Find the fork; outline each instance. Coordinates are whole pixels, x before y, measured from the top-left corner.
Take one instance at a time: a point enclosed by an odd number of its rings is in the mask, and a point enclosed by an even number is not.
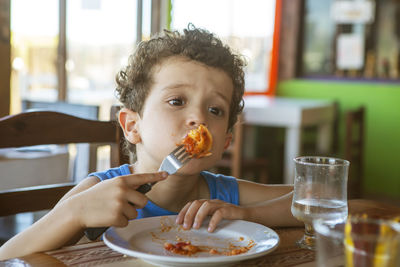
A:
[[[175,173],[184,165],[191,159],[190,154],[186,152],[186,149],[184,145],[180,145],[165,157],[160,166],[159,171],[165,171],[170,175]]]
[[[175,173],[185,164],[191,159],[190,154],[187,153],[184,145],[180,145],[164,158],[160,166],[158,171],[164,171],[171,175]],[[84,232],[87,237],[91,240],[95,240],[109,228],[107,227],[95,227],[91,228],[87,228]],[[136,190],[141,193],[144,194],[150,191],[152,187],[156,182],[152,183],[149,183],[139,186]],[[132,203],[129,204],[133,205]]]
[[[190,154],[187,153],[185,148],[184,145],[180,145],[164,158],[159,168],[158,172],[164,171],[171,175],[175,173],[184,165],[191,159]],[[152,183],[148,183],[142,185],[136,190],[144,194],[151,190],[152,187],[156,182]]]

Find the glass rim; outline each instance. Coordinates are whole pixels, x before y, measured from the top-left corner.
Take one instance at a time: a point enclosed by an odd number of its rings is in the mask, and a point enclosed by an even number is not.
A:
[[[347,160],[333,157],[321,156],[299,156],[293,159],[295,163],[304,165],[321,166],[349,166],[351,163]],[[323,162],[319,162],[315,161],[316,162],[307,161],[303,161],[306,159],[310,159],[314,160],[319,159],[323,160]]]
[[[346,224],[349,219],[352,223],[363,222],[378,224],[378,225],[383,223],[392,229],[396,234],[389,236],[380,236],[381,239],[386,240],[396,239],[400,237],[400,223],[394,220],[363,217],[351,217],[351,216],[342,222],[338,223],[331,223],[323,219],[317,219],[313,221],[313,226],[316,234],[320,234],[327,237],[331,237],[337,239],[343,239],[345,234],[343,229],[334,229],[334,226],[341,224]],[[357,240],[368,240],[375,235],[373,234],[357,234],[355,233],[351,236],[357,236]]]

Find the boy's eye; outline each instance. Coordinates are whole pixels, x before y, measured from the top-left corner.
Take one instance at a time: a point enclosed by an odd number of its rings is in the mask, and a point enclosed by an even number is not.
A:
[[[223,110],[217,107],[209,107],[209,111],[213,114],[217,116],[222,116],[224,114]]]
[[[184,104],[184,100],[179,98],[176,98],[169,100],[168,103],[173,106],[182,106]]]

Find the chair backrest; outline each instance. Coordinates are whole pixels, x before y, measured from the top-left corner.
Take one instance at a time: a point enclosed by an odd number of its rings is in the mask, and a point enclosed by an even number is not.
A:
[[[31,111],[52,111],[64,113],[74,116],[94,120],[98,120],[99,116],[99,106],[95,105],[80,104],[72,103],[61,101],[54,102],[42,101],[26,100],[22,100],[22,112]]]
[[[328,154],[327,152],[318,151],[317,146],[317,133],[318,127],[315,125],[310,126],[306,126],[302,128],[302,136],[301,145],[302,154],[316,155],[327,156],[337,156],[339,152],[339,133],[340,113],[340,109],[338,100],[333,102],[334,117],[332,125],[332,139]]]
[[[234,126],[233,133],[233,138],[234,138],[233,142],[232,151],[231,150],[232,156],[231,166],[232,170],[232,176],[237,177],[241,177],[242,171],[243,165],[242,167],[243,149],[243,117],[244,116],[240,115],[237,122]]]
[[[345,132],[345,142],[344,155],[345,159],[349,160],[351,165],[350,166],[348,186],[348,192],[349,198],[357,198],[362,196],[363,176],[364,175],[363,171],[364,167],[363,163],[364,159],[364,149],[365,127],[365,107],[360,107],[359,109],[346,111],[345,116],[346,123]]]
[[[100,107],[97,105],[92,105],[73,103],[62,101],[51,102],[49,101],[45,101],[29,100],[25,99],[21,101],[22,112],[33,111],[52,111],[64,113],[74,116],[87,119],[94,120],[98,120]],[[76,145],[76,154],[73,165],[74,167],[72,175],[75,179],[79,180],[85,177],[86,173],[94,172],[97,168],[97,150],[98,146],[92,144],[82,143]]]
[[[99,121],[80,118],[62,113],[47,111],[35,111],[33,112],[27,112],[0,118],[0,148],[4,148],[51,144],[90,143],[99,143],[110,144],[111,148],[111,166],[116,166],[128,162],[122,151],[122,131],[115,121]],[[68,184],[63,184],[40,186],[2,191],[0,193],[0,216],[4,216],[24,212],[51,209],[66,192],[72,188],[75,184],[72,183]],[[114,117],[116,109],[112,108],[112,117]],[[21,177],[21,179],[27,179],[27,177]]]
[[[244,123],[243,115],[240,115],[233,129],[233,138],[232,142],[230,146],[224,153],[221,160],[215,164],[214,171],[220,172],[229,175],[239,178],[246,179],[246,175],[250,174],[251,175],[250,179],[255,180],[262,183],[267,183],[268,175],[268,160],[263,157],[259,157],[255,156],[250,158],[246,157],[244,151],[245,121]],[[226,170],[227,168],[229,172],[223,171],[221,170]]]

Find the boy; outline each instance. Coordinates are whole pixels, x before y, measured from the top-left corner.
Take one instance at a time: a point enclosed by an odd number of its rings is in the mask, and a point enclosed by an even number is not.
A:
[[[212,233],[222,219],[244,219],[270,226],[288,226],[301,224],[292,217],[290,210],[292,186],[286,185],[264,185],[202,171],[209,169],[220,159],[223,152],[229,145],[232,136],[230,131],[243,107],[242,97],[244,90],[244,61],[211,33],[196,28],[191,25],[182,34],[166,31],[164,35],[141,43],[134,54],[130,58],[128,66],[117,74],[117,90],[120,102],[125,106],[120,112],[118,118],[125,135],[129,150],[136,155],[136,163],[92,174],[67,193],[49,213],[25,231],[14,237],[0,248],[0,259],[20,256],[35,252],[54,249],[77,242],[82,236],[85,229],[89,227],[116,226],[126,226],[131,219],[153,216],[178,214],[176,222],[186,228],[199,228],[206,216],[212,216],[207,229]],[[175,174],[171,175],[157,171],[164,157],[172,151],[189,130],[196,128],[201,124],[205,125],[212,134],[213,144],[210,156],[191,160]],[[151,182],[157,182],[146,195],[136,191],[139,186]]]

